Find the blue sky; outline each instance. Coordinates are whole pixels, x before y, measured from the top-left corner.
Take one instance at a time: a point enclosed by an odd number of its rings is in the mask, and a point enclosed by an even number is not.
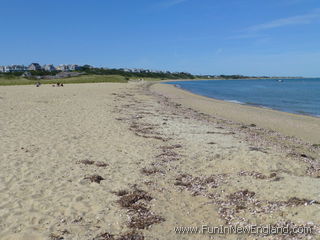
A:
[[[15,64],[27,64],[34,62],[60,64],[66,63],[91,64],[96,66],[142,68],[176,71],[186,71],[197,74],[225,74],[301,76],[320,76],[320,0],[314,0],[54,0],[0,0],[0,20],[1,24],[0,39],[0,65]]]

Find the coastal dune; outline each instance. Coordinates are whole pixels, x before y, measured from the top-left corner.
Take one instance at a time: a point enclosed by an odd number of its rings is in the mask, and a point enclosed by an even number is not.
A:
[[[289,128],[279,127],[279,131],[264,129],[264,121],[276,125],[271,111],[234,105],[206,99],[163,84],[127,83],[101,83],[95,84],[70,84],[59,88],[46,85],[37,88],[33,86],[20,86],[0,87],[0,197],[0,239],[64,239],[68,240],[133,239],[167,240],[184,239],[208,239],[209,233],[181,234],[174,228],[184,226],[230,226],[239,224],[243,226],[268,224],[313,227],[313,234],[294,235],[295,239],[319,239],[320,199],[320,148],[308,142],[316,143],[319,139],[314,132],[319,128],[319,122],[308,117],[283,114],[277,120],[288,120]],[[306,121],[296,132],[292,132],[290,125],[301,119]],[[240,236],[216,234],[213,239],[234,239]],[[294,239],[287,236],[278,235],[265,237],[263,239]],[[241,236],[244,239],[259,239],[263,236]],[[247,116],[246,120],[236,119],[237,114]],[[308,139],[311,126],[315,127]]]

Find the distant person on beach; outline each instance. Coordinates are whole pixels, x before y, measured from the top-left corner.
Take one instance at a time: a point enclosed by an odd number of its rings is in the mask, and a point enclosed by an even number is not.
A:
[[[36,84],[36,87],[40,87],[41,85],[40,81],[39,83],[38,81]]]

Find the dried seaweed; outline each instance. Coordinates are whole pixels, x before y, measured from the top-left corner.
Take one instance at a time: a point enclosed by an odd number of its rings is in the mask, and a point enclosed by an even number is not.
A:
[[[288,200],[283,202],[280,202],[280,204],[282,203],[283,205],[290,206],[298,206],[305,205],[320,204],[320,202],[314,200],[302,199],[295,197],[293,197]]]
[[[246,190],[242,190],[228,195],[228,198],[232,204],[237,205],[239,205],[239,203],[247,202],[248,201],[252,201],[256,193],[248,190],[247,188]]]
[[[178,148],[182,148],[182,145],[178,144],[174,144],[176,145],[165,146],[161,146],[160,148],[165,151],[168,150],[172,150]]]
[[[116,192],[112,192],[116,195],[119,196],[123,196],[128,194],[130,193],[126,190],[120,190]]]
[[[84,178],[87,179],[88,179],[92,182],[96,182],[96,183],[100,184],[101,181],[105,179],[104,178],[98,175],[94,175],[90,176]]]
[[[126,233],[122,235],[118,238],[116,239],[119,240],[143,240],[145,239],[143,235],[141,235],[143,234],[136,231],[132,231],[127,233]]]
[[[216,188],[223,184],[224,184],[228,181],[226,179],[227,175],[225,174],[212,175],[208,177],[201,177],[203,178],[198,177],[194,177],[190,175],[186,174],[182,174],[176,178],[176,182],[174,184],[177,186],[183,187],[192,192],[193,195],[197,195],[201,194],[203,195],[207,195],[207,189],[210,188]]]
[[[228,135],[232,135],[236,133],[232,132],[219,132],[209,131],[205,133],[210,134],[215,134]]]
[[[171,150],[169,150],[163,149],[161,154],[157,155],[156,158],[162,160],[164,162],[174,161],[179,160],[181,156],[177,153]]]
[[[151,225],[160,223],[164,221],[164,218],[161,217],[150,212],[151,211],[145,211],[147,212],[138,213],[134,214],[130,219],[128,225],[128,227],[138,229],[146,229]]]
[[[134,190],[130,192],[128,191],[123,191],[119,194],[116,195],[121,195],[120,199],[117,201],[120,206],[124,208],[128,209],[129,216],[128,227],[136,229],[145,229],[154,224],[164,221],[164,218],[153,213],[144,202],[141,202],[141,200],[148,202],[152,200],[152,197],[142,190],[138,189],[134,186]]]
[[[135,189],[135,190],[126,194],[122,196],[121,197],[118,201],[121,207],[125,208],[129,208],[134,204],[140,200],[151,201],[152,199],[152,197],[148,195],[145,191],[137,189]]]
[[[60,235],[52,233],[51,233],[49,237],[50,239],[51,240],[64,240],[64,237]]]
[[[81,160],[80,163],[83,164],[88,165],[92,165],[96,162],[89,160]]]
[[[108,164],[103,162],[97,162],[94,164],[98,167],[104,167],[108,166]]]
[[[162,173],[164,172],[159,169],[155,167],[151,167],[153,168],[143,168],[141,169],[141,173],[142,173],[149,176],[150,175],[158,173]]]
[[[265,153],[269,153],[268,152],[261,148],[257,147],[249,147],[249,150],[252,151],[257,151]]]
[[[240,176],[251,176],[257,179],[265,179],[269,178],[265,175],[261,173],[253,171],[242,171],[237,174]]]
[[[115,240],[114,235],[111,234],[107,232],[102,234],[101,234],[94,238],[93,240]]]

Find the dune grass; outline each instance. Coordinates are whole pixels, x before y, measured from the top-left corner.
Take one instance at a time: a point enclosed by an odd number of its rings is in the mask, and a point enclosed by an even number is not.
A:
[[[65,84],[76,83],[93,83],[112,82],[125,83],[128,81],[125,77],[117,75],[82,75],[82,76],[66,78],[61,79],[41,80],[28,79],[20,77],[12,78],[0,78],[0,86],[17,85],[30,85],[35,84],[39,82],[43,84],[54,84],[58,82]]]

